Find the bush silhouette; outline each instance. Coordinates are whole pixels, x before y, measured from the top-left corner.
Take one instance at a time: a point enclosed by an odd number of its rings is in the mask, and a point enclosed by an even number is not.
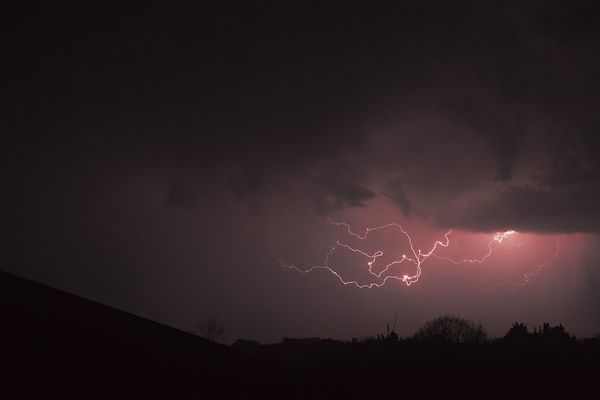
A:
[[[481,344],[487,342],[488,338],[487,334],[480,324],[476,324],[463,318],[456,316],[443,316],[427,322],[415,335],[415,339],[419,341],[424,341],[455,344]]]
[[[553,343],[555,344],[566,343],[576,339],[567,332],[562,324],[560,324],[557,326],[552,326],[548,323],[543,323],[543,325],[534,331],[535,336],[548,343]]]
[[[503,339],[508,342],[515,343],[521,343],[527,341],[532,337],[532,333],[529,332],[527,325],[523,323],[515,322],[506,334]]]

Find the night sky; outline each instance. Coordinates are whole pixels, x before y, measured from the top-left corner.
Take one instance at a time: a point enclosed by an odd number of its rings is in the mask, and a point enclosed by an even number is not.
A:
[[[361,337],[381,332],[397,315],[399,335],[410,335],[428,319],[451,313],[482,323],[492,335],[503,335],[513,322],[562,324],[578,337],[600,333],[600,8],[591,2],[553,1],[503,2],[400,2],[393,8],[376,4],[325,6],[321,2],[271,5],[261,2],[146,2],[111,5],[104,1],[60,7],[51,2],[33,6],[15,2],[2,13],[1,57],[3,107],[0,111],[0,269],[186,330],[214,315],[225,326],[227,342],[242,338],[271,342],[286,336]],[[406,237],[395,227],[372,231],[364,241],[329,221],[350,223],[351,231],[363,236],[366,228],[397,222],[410,234],[415,250],[429,251],[450,229],[449,241],[423,262],[418,280],[408,285],[400,278],[417,273],[414,262],[395,263],[382,277],[396,275],[381,287],[363,288],[344,283],[328,270],[320,267],[306,274],[284,266],[293,265],[302,271],[322,265],[333,244],[329,265],[344,281],[380,284],[382,280],[368,273],[368,258],[339,244],[368,253],[383,252],[373,265],[375,273],[403,255],[413,257]],[[494,252],[482,262],[450,262],[484,257],[490,248]],[[500,243],[493,235],[515,230]]]

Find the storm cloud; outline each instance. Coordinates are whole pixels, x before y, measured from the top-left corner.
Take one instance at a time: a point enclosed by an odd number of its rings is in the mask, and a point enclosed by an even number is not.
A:
[[[2,27],[6,81],[0,140],[2,244],[0,258],[2,268],[182,327],[217,303],[239,336],[275,337],[294,326],[316,336],[332,315],[347,315],[347,303],[361,310],[369,321],[352,326],[354,334],[393,308],[386,291],[375,300],[320,285],[313,300],[306,300],[295,277],[279,275],[276,260],[290,253],[310,263],[321,261],[321,246],[329,246],[332,233],[324,217],[349,216],[368,226],[369,217],[474,233],[504,230],[547,234],[600,232],[600,14],[593,2],[528,1],[524,2],[436,2],[376,7],[303,4],[295,6],[243,3],[233,7],[210,2],[112,7],[106,3],[67,8],[52,4],[12,6]],[[446,290],[462,302],[462,286],[447,290],[438,282],[426,290]],[[389,308],[372,313],[379,301]]]

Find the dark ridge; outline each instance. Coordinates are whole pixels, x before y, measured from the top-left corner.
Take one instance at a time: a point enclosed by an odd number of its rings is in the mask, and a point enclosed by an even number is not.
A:
[[[218,389],[228,379],[222,372],[226,364],[230,367],[235,364],[230,347],[208,341],[186,332],[6,273],[0,271],[0,302],[2,377],[4,382],[2,391],[28,397],[32,394],[71,394],[84,398],[108,391],[130,392],[139,394],[168,395],[192,389]]]

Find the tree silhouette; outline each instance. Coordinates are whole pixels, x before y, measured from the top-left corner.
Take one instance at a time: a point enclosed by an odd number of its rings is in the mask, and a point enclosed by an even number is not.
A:
[[[526,345],[531,343],[537,336],[537,329],[534,329],[533,333],[528,330],[528,327],[525,323],[515,322],[501,340],[502,342],[511,344]]]
[[[545,322],[537,331],[537,337],[538,337],[548,343],[565,343],[575,339],[575,338],[568,333],[562,324],[560,324],[557,326],[552,326],[548,323]]]
[[[208,340],[216,342],[223,336],[224,332],[224,327],[220,326],[218,319],[215,317],[211,317],[204,322],[198,323],[197,328],[198,326],[200,336]]]
[[[415,335],[415,339],[422,341],[430,341],[455,344],[480,344],[486,342],[488,337],[481,324],[476,324],[463,318],[456,316],[443,316],[427,322]]]
[[[527,338],[530,334],[528,330],[528,328],[526,324],[518,322],[515,322],[506,334],[504,338],[507,339],[518,339]]]

